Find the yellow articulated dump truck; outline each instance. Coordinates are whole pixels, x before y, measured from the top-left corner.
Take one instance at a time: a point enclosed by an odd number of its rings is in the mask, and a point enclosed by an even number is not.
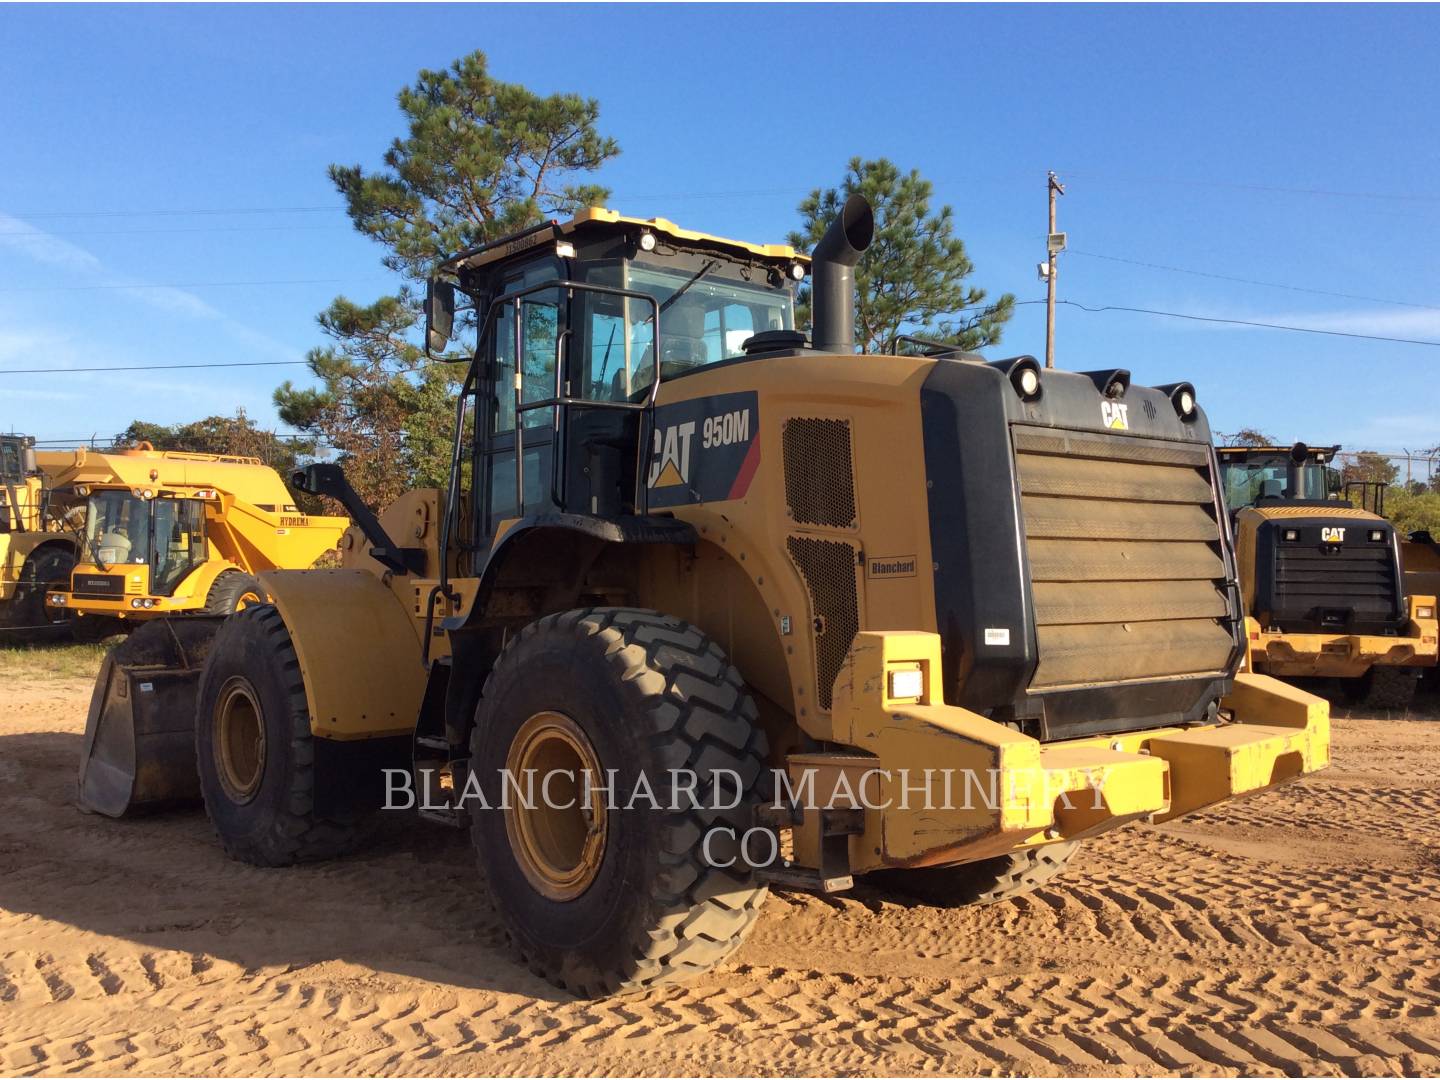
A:
[[[1255,670],[1283,677],[1323,677],[1341,679],[1351,699],[1372,708],[1403,708],[1412,700],[1420,674],[1437,663],[1436,596],[1406,589],[1419,579],[1403,572],[1400,541],[1391,523],[1374,511],[1329,497],[1326,467],[1340,447],[1309,447],[1299,442],[1292,447],[1226,447],[1218,450],[1227,504],[1233,514],[1244,609],[1250,620],[1249,645]]]
[[[771,885],[833,893],[858,877],[942,904],[997,902],[1043,883],[1088,839],[1136,822],[1161,822],[1325,768],[1329,718],[1325,701],[1248,670],[1232,547],[1208,425],[1191,385],[1138,386],[1126,370],[1046,371],[1030,356],[994,361],[921,342],[922,355],[856,355],[853,269],[873,235],[872,208],[854,196],[808,260],[787,247],[740,243],[595,208],[459,254],[438,266],[426,299],[428,345],[438,353],[449,336],[458,293],[476,306],[479,344],[463,371],[449,488],[410,491],[375,518],[357,504],[338,468],[312,465],[298,481],[353,508],[340,568],[260,575],[270,601],[226,618],[145,627],[112,655],[97,681],[80,780],[83,803],[106,814],[199,794],[228,854],[267,867],[340,855],[362,842],[367,814],[414,808],[413,821],[469,830],[484,888],[524,960],[554,983],[586,996],[638,990],[688,978],[721,962],[747,937]],[[815,305],[810,335],[795,329],[795,285],[809,275]]]
[[[0,633],[26,633],[65,629],[69,621],[65,613],[46,609],[45,593],[52,584],[67,582],[75,561],[77,542],[73,527],[67,527],[67,513],[78,519],[80,511],[53,487],[52,478],[70,455],[53,452],[36,452],[33,438],[17,435],[0,435]]]
[[[80,551],[65,587],[50,590],[47,606],[77,616],[104,616],[141,621],[175,613],[228,614],[265,599],[257,573],[278,568],[309,568],[324,551],[334,548],[349,523],[347,518],[301,514],[277,472],[254,458],[153,450],[145,443],[140,448],[103,453],[78,450],[58,478],[85,506]]]

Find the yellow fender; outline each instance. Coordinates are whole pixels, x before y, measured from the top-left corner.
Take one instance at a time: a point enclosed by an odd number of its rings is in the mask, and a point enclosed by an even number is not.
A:
[[[411,734],[415,726],[426,686],[426,673],[414,624],[398,597],[371,572],[352,569],[269,571],[259,577],[288,628],[300,664],[314,737],[349,740]]]

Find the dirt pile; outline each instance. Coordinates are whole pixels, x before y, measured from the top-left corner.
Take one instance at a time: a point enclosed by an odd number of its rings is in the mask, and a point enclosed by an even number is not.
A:
[[[8,683],[0,707],[0,1071],[19,1072],[544,1074],[795,1073],[1434,1073],[1440,1070],[1440,722],[1338,720],[1333,769],[1308,781],[1166,827],[1129,829],[1086,846],[1061,880],[1028,898],[986,909],[949,911],[902,905],[864,888],[834,899],[776,893],[738,961],[697,983],[644,997],[589,1003],[563,997],[513,963],[477,889],[464,836],[390,820],[367,855],[333,864],[272,872],[227,862],[198,810],[126,823],[81,815],[69,802],[90,683],[74,679]]]

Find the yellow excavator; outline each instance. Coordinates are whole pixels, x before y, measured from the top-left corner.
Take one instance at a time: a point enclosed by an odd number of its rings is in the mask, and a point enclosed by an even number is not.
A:
[[[1244,609],[1249,619],[1250,648],[1255,670],[1278,676],[1339,679],[1351,699],[1370,708],[1404,708],[1413,698],[1420,675],[1437,663],[1436,594],[1407,587],[1428,584],[1402,566],[1402,543],[1391,523],[1378,513],[1373,495],[1361,488],[1356,501],[1333,498],[1327,469],[1340,447],[1311,447],[1299,442],[1291,447],[1221,447],[1218,451],[1227,505],[1233,514]],[[1418,544],[1414,546],[1416,570],[1424,554]]]
[[[333,549],[349,523],[348,518],[302,514],[278,473],[257,458],[156,450],[144,442],[137,448],[107,452],[75,450],[55,481],[84,503],[81,549],[67,583],[48,592],[47,606],[56,613],[137,621],[178,613],[228,614],[266,599],[256,575],[265,570],[309,568],[324,551]]]
[[[1046,882],[1087,839],[1139,822],[1164,821],[1315,772],[1330,760],[1326,702],[1245,667],[1244,619],[1209,427],[1190,383],[1148,388],[1119,367],[1083,372],[1045,369],[1030,355],[991,361],[942,344],[909,341],[910,355],[856,355],[853,272],[875,229],[870,205],[852,196],[809,259],[783,245],[752,245],[594,208],[458,254],[438,267],[425,301],[430,351],[444,350],[461,296],[474,305],[480,334],[459,390],[449,487],[411,491],[372,517],[333,465],[310,466],[298,486],[341,499],[357,522],[343,540],[341,569],[262,573],[269,600],[224,619],[169,620],[143,628],[105,662],[92,702],[79,788],[83,804],[107,814],[199,794],[228,854],[255,865],[282,865],[354,851],[372,811],[418,809],[411,821],[469,830],[487,896],[525,962],[555,983],[587,996],[639,990],[693,977],[729,957],[752,928],[771,884],[835,893],[863,874],[891,889],[949,904],[997,902]],[[813,330],[795,328],[795,284],[811,278]]]

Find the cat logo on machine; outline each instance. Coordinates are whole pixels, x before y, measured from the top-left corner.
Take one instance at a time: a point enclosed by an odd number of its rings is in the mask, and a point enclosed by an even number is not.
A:
[[[1322,542],[1339,544],[1344,542],[1346,527],[1321,527],[1321,536]]]
[[[1107,429],[1128,430],[1128,407],[1127,403],[1107,399],[1101,401],[1102,422]]]
[[[657,508],[741,498],[747,491],[759,463],[758,394],[748,391],[659,406],[655,411],[653,446],[647,483],[650,507]]]

